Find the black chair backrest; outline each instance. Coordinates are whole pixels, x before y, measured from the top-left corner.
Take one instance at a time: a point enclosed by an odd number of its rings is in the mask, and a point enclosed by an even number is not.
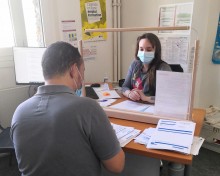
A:
[[[10,154],[9,165],[13,164],[12,163],[12,156],[14,155],[14,151],[15,152],[13,143],[10,137],[10,130],[11,128],[10,127],[4,128],[3,128],[0,123],[0,128],[2,131],[0,133],[0,153],[8,153]]]
[[[0,152],[4,153],[2,152],[4,151],[2,150],[7,151],[11,149],[14,149],[12,141],[10,137],[10,127],[8,127],[4,129],[0,134]]]
[[[173,72],[183,72],[183,69],[180,64],[169,64],[169,65],[171,68]]]

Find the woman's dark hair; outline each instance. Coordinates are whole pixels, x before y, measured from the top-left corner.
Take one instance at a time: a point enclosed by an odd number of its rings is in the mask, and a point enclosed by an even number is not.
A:
[[[136,48],[135,53],[135,57],[138,61],[140,59],[137,56],[139,49],[139,44],[140,40],[145,39],[146,39],[150,42],[152,46],[155,50],[155,56],[154,58],[149,65],[147,73],[148,75],[148,79],[145,81],[148,81],[149,88],[152,94],[155,94],[155,91],[156,71],[159,67],[163,61],[161,59],[161,44],[159,39],[155,34],[151,33],[145,33],[143,34],[137,38]]]
[[[55,76],[59,75],[63,75],[68,70],[69,70],[72,65],[76,63],[78,67],[81,65],[82,61],[81,55],[80,54],[77,48],[76,48],[70,44],[65,42],[60,41],[55,43],[54,43],[49,46],[44,53],[42,59],[42,67],[43,73],[45,80],[53,78]]]

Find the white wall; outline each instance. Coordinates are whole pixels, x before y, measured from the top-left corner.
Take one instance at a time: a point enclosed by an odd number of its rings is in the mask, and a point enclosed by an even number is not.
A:
[[[139,0],[137,5],[137,2],[132,0],[122,0],[122,13],[121,15],[122,27],[154,27],[158,26],[159,8],[162,5],[181,3],[184,3],[193,2],[193,0],[147,0],[149,1],[143,0]],[[123,32],[121,36],[122,44],[121,53],[123,54],[121,55],[122,61],[122,70],[121,68],[122,74],[122,78],[125,78],[126,75],[130,64],[133,59],[134,59],[134,55],[136,43],[137,36],[142,35],[140,34],[146,33],[143,31],[139,31],[141,32]],[[128,15],[129,12],[132,15]],[[153,32],[153,33],[157,34],[157,32]]]
[[[42,1],[45,30],[45,34],[46,42],[47,46],[57,40],[62,40],[61,23],[62,20],[76,20],[78,37],[78,40],[82,39],[81,23],[80,6],[80,1],[76,0],[45,0],[47,1]],[[108,76],[110,80],[112,80],[113,74],[113,54],[112,37],[112,33],[109,33],[108,36],[107,41],[103,41],[95,42],[95,44],[97,47],[97,56],[95,60],[90,60],[85,62],[86,71],[85,72],[85,82],[99,82],[103,81],[104,75]],[[112,12],[111,1],[106,1],[107,7],[107,26],[112,28]],[[84,46],[89,45],[94,45],[94,42],[87,42]]]
[[[4,128],[5,127],[10,126],[12,117],[14,112],[16,108],[21,102],[25,101],[28,97],[28,87],[24,87],[24,86],[22,87],[12,88],[0,90],[0,122]]]
[[[194,107],[201,107],[205,108],[212,105],[220,106],[220,80],[218,76],[220,76],[220,65],[216,65],[211,62],[212,53],[216,34],[218,20],[220,9],[220,0],[202,0],[204,1],[196,0],[153,0],[149,1],[141,0],[138,1],[138,8],[136,5],[136,1],[130,0],[122,0],[122,16],[121,14],[122,27],[144,27],[157,26],[158,22],[158,14],[159,6],[162,5],[179,3],[190,2],[194,2],[194,6],[192,22],[192,27],[198,32],[198,39],[200,40],[199,57],[199,61],[197,73],[196,84]],[[122,46],[121,50],[122,54],[122,79],[126,76],[128,68],[134,56],[135,47],[137,35],[144,33],[142,32],[125,32],[121,34]],[[195,32],[192,32],[194,41],[196,39],[197,35]],[[131,15],[127,15],[129,11]]]
[[[211,62],[212,54],[216,35],[217,27],[218,20],[220,11],[220,0],[204,0],[206,1],[195,0],[192,26],[198,31],[198,37],[200,41],[199,57],[199,61],[197,77],[196,88],[196,92],[195,107],[207,107],[210,105],[214,105],[220,107],[220,65],[216,65]]]
[[[4,128],[5,127],[10,126],[12,116],[14,111],[19,104],[23,101],[28,98],[28,90],[27,86],[16,86],[15,82],[14,63],[13,64],[12,48],[2,48],[4,49],[0,49],[0,122]]]

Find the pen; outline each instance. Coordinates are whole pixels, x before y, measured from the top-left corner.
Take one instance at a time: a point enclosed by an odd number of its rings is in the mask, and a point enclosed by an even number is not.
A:
[[[108,100],[104,99],[102,100],[98,100],[98,102],[106,102]]]

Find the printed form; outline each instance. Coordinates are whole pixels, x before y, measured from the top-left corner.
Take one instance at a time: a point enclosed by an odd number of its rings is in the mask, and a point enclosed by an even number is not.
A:
[[[150,139],[147,145],[147,148],[156,149],[163,149],[176,151],[187,154],[190,154],[191,148],[192,142],[193,144],[193,139],[195,127],[195,123],[190,121],[182,121],[164,120],[160,119],[156,128],[156,130],[154,134]]]
[[[139,134],[141,130],[136,129],[133,127],[129,127],[115,124],[111,123],[112,126],[114,130],[116,135],[121,147],[123,147],[127,144],[138,135],[139,135]]]

